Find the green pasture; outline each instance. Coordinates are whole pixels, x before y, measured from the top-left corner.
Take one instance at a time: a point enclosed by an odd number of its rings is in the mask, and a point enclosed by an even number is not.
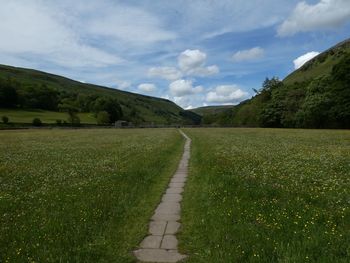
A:
[[[0,109],[0,122],[2,116],[7,116],[10,123],[32,123],[34,118],[38,118],[44,123],[51,124],[56,122],[56,120],[67,121],[68,117],[68,114],[64,112],[58,112],[42,110],[37,109],[29,110],[6,109]],[[97,124],[96,118],[94,117],[92,113],[78,113],[78,115],[82,124]]]
[[[314,130],[260,129],[185,129],[193,141],[189,180],[185,188],[182,215],[183,230],[180,236],[180,247],[190,256],[188,262],[345,262],[349,262],[350,254],[350,131]]]
[[[192,140],[189,177],[185,187],[181,216],[182,227],[178,235],[180,251],[189,256],[186,262],[324,262],[350,262],[350,131],[326,130],[194,128],[183,130]],[[111,129],[67,130],[53,129],[46,130],[0,131],[0,262],[136,262],[131,253],[147,233],[149,220],[178,164],[182,153],[184,140],[176,129]]]
[[[124,130],[54,130],[0,131],[0,262],[134,262],[131,252],[147,233],[149,220],[180,159],[184,140],[177,130],[164,129]]]

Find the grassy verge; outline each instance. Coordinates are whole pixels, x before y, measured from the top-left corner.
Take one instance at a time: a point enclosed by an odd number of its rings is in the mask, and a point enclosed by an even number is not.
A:
[[[34,118],[39,118],[43,123],[54,124],[58,120],[67,121],[68,117],[67,113],[63,112],[59,112],[40,110],[29,110],[9,109],[0,109],[0,118],[6,115],[11,123],[32,123]],[[92,113],[78,113],[81,123],[86,124],[97,124],[96,119]]]
[[[131,252],[148,232],[148,221],[181,157],[183,142],[181,135],[174,129],[118,130],[54,130],[0,131],[0,262],[134,262]]]
[[[183,228],[180,238],[180,246],[190,257],[188,262],[343,262],[349,262],[350,254],[350,209],[349,205],[350,189],[350,131],[247,129],[186,129],[185,131],[193,140],[193,144],[190,166],[190,176],[185,189],[182,220]]]

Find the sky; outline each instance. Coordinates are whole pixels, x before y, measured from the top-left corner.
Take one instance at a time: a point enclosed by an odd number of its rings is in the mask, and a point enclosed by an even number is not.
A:
[[[341,41],[350,37],[350,0],[193,0],[130,0],[126,1],[110,0],[18,0],[14,1],[0,0],[0,64],[31,68],[65,76],[80,81],[168,99],[187,109],[204,106],[236,104],[254,95],[253,89],[259,89],[265,78],[275,76],[282,79],[316,55]]]

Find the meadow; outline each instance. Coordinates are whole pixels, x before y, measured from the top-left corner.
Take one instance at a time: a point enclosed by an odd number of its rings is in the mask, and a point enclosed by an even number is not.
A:
[[[112,129],[76,130],[58,130],[0,131],[0,262],[135,262],[131,252],[139,243],[147,233],[149,219],[176,168],[182,153],[184,140],[176,129],[119,130]]]
[[[35,109],[28,110],[14,109],[0,109],[0,118],[3,116],[7,116],[10,123],[27,123],[31,124],[34,118],[39,118],[43,123],[50,124],[55,124],[56,120],[67,121],[68,119],[68,114],[64,112],[58,112],[45,110]],[[97,124],[96,118],[93,115],[93,113],[78,113],[78,117],[79,117],[82,124]]]
[[[192,147],[189,179],[186,185],[182,207],[182,231],[179,237],[181,250],[190,256],[188,262],[345,262],[350,261],[350,131],[266,129],[184,129],[192,139]]]

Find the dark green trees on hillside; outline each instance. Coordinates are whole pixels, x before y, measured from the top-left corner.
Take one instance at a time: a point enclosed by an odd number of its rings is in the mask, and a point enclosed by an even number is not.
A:
[[[262,105],[259,117],[261,126],[266,127],[283,127],[320,128],[350,128],[350,55],[348,55],[337,65],[333,68],[332,73],[328,76],[323,76],[310,81],[291,85],[286,85],[282,82],[268,81],[268,92],[270,92],[270,98]],[[263,85],[266,86],[266,80]],[[263,95],[262,91],[259,96]]]
[[[16,107],[18,99],[18,95],[15,88],[8,82],[10,81],[4,81],[0,79],[0,103],[1,107],[11,108]]]
[[[260,90],[255,90],[257,95],[252,98],[221,114],[204,116],[203,120],[205,124],[230,125],[236,126],[263,127],[304,128],[350,128],[350,54],[346,54],[333,68],[329,75],[323,75],[317,78],[302,82],[297,82],[293,84],[286,84],[274,77],[270,79],[265,79]]]
[[[123,113],[121,108],[117,100],[112,98],[103,97],[99,97],[95,102],[93,107],[94,107],[93,111],[97,114],[100,112],[104,111],[108,113],[109,117],[110,123],[114,123],[115,121],[119,120],[123,117]]]
[[[123,111],[117,99],[95,94],[81,94],[73,92],[68,92],[64,90],[59,91],[44,84],[36,85],[32,83],[30,84],[20,83],[10,78],[7,79],[0,79],[0,108],[13,108],[34,109],[38,109],[67,112],[69,117],[69,122],[73,124],[79,124],[80,121],[77,115],[78,112],[94,112],[97,118],[98,112],[106,112],[109,117],[109,124],[119,120],[123,117]]]

